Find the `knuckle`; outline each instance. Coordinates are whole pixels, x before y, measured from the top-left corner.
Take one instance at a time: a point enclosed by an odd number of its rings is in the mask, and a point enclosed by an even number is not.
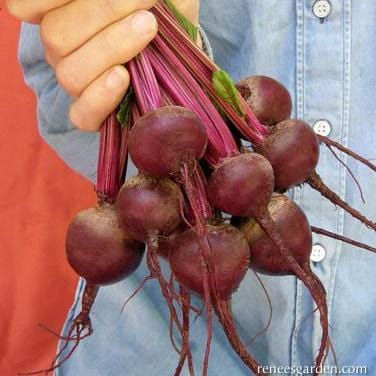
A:
[[[149,9],[153,7],[158,1],[159,0],[144,0],[146,1],[141,1],[142,7],[146,8],[144,9]]]
[[[101,2],[102,10],[103,14],[109,19],[111,20],[113,17],[118,15],[119,11],[119,1],[117,0],[103,0],[105,1]]]
[[[9,13],[14,17],[23,21],[28,21],[33,19],[35,15],[31,14],[27,6],[25,6],[26,1],[18,0],[7,0],[6,3],[6,7]]]
[[[41,39],[46,48],[47,49],[53,51],[54,55],[64,56],[64,52],[63,33],[56,28],[55,24],[55,20],[52,14],[48,13],[42,20],[40,26],[40,31]]]
[[[6,0],[5,5],[7,9],[9,14],[18,19],[24,22],[37,24],[40,23],[41,18],[41,14],[40,9],[34,6],[30,6],[29,1],[21,0]]]

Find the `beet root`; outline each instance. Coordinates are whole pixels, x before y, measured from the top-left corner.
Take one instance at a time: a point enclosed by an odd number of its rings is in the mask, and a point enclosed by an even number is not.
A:
[[[335,148],[351,157],[365,165],[373,171],[376,172],[376,164],[355,152],[349,149],[343,145],[324,136],[320,135],[318,135],[319,141],[323,143],[331,150]]]
[[[317,136],[308,124],[300,120],[293,119],[281,122],[271,129],[271,134],[267,136],[261,145],[257,146],[257,151],[269,160],[274,170],[275,182],[275,186],[276,190],[285,190],[305,182],[314,171],[319,159],[319,144]]]
[[[181,206],[182,201],[181,192],[179,186],[171,180],[167,178],[158,179],[149,177],[140,174],[127,180],[119,192],[117,199],[117,206],[125,231],[133,237],[141,241],[146,241],[148,237],[154,235],[163,236],[167,236],[178,227],[181,221]]]
[[[291,97],[287,89],[279,82],[269,77],[263,76],[252,76],[241,80],[236,85],[241,95],[246,101],[251,108],[255,115],[261,123],[271,126],[290,118],[292,107]]]
[[[103,205],[88,209],[81,212],[75,217],[69,226],[66,239],[66,250],[68,262],[75,271],[89,283],[95,285],[105,285],[117,282],[125,278],[137,269],[142,260],[145,247],[143,243],[137,241],[129,237],[123,230],[116,210],[113,205],[103,204]]]
[[[306,269],[312,246],[312,235],[310,226],[304,213],[295,203],[286,196],[274,193],[268,207],[269,213],[274,223],[275,231],[280,234],[281,239],[289,250],[291,254],[296,260],[302,268]],[[264,232],[256,220],[251,219],[243,223],[239,228],[247,238],[252,256],[250,265],[255,270],[264,274],[279,275],[289,275],[294,274],[291,269],[290,265],[281,262],[278,249],[269,237]]]
[[[177,106],[167,106],[148,113],[139,119],[130,132],[129,143],[129,152],[132,160],[139,170],[147,175],[155,177],[168,177],[179,172],[183,163],[201,159],[205,152],[207,144],[207,136],[205,128],[202,122],[195,113],[185,108]]]
[[[311,226],[311,230],[315,233],[321,235],[340,241],[361,249],[367,250],[371,252],[376,253],[376,248],[369,245],[349,238],[329,231],[325,229],[320,228],[313,226]]]
[[[226,159],[216,168],[209,179],[207,189],[209,199],[214,207],[232,215],[243,217],[257,217],[259,213],[264,211],[272,195],[274,186],[274,177],[272,167],[266,158],[256,153],[246,153]]]
[[[352,207],[346,202],[343,200],[324,183],[321,178],[316,172],[312,172],[312,173],[306,182],[314,189],[320,193],[324,197],[330,201],[335,205],[340,207],[348,213],[354,218],[358,220],[364,224],[369,228],[376,231],[376,223],[372,221],[368,218]]]
[[[207,240],[213,252],[219,296],[223,299],[228,299],[237,288],[244,276],[248,268],[250,255],[247,242],[242,233],[231,225],[211,226],[206,226]],[[193,229],[189,229],[175,238],[174,244],[170,244],[169,260],[172,270],[177,280],[190,291],[203,297],[202,273],[199,260],[200,248],[197,235]]]

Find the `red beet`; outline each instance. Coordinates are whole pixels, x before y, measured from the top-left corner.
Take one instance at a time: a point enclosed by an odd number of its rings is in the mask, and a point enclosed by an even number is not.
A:
[[[245,153],[237,156],[224,160],[213,172],[209,179],[207,190],[210,201],[214,207],[232,215],[244,217],[258,217],[265,209],[272,195],[274,186],[274,179],[272,167],[266,158],[256,153]]]
[[[292,107],[291,97],[287,89],[279,82],[269,77],[263,76],[251,76],[239,81],[236,85],[241,95],[246,101],[260,122],[267,125],[274,125],[290,118]]]
[[[129,153],[134,163],[140,171],[148,175],[156,177],[167,177],[180,171],[181,166],[184,162],[189,163],[193,160],[201,159],[204,155],[207,143],[207,135],[204,127],[200,119],[191,111],[185,108],[177,106],[166,106],[148,113],[139,119],[132,129],[129,138]]]
[[[121,226],[118,215],[114,207],[108,204],[104,204],[81,212],[75,217],[69,226],[66,239],[66,250],[68,261],[72,268],[90,284],[97,285],[107,285],[121,280],[129,275],[136,270],[142,260],[144,249],[144,244],[130,238],[124,231]]]
[[[300,184],[306,181],[314,171],[319,159],[319,143],[316,135],[310,126],[303,121],[294,119],[281,122],[271,129],[271,133],[263,142],[261,146],[257,148],[258,152],[268,159],[272,166],[274,171],[276,190],[286,190],[292,187]]]
[[[125,231],[138,239],[146,242],[148,247],[147,259],[150,275],[145,278],[140,287],[141,289],[147,280],[154,278],[158,280],[162,293],[169,308],[171,319],[177,326],[184,340],[185,332],[180,322],[174,306],[174,292],[172,284],[164,278],[158,257],[159,249],[159,240],[164,238],[177,228],[181,221],[182,204],[183,200],[179,186],[171,180],[167,178],[153,178],[140,174],[127,180],[120,191],[117,200],[117,205]],[[190,352],[189,347],[186,352],[188,356]]]
[[[244,276],[248,268],[250,255],[247,241],[242,233],[234,227],[229,225],[213,226],[208,225],[206,228],[207,240],[213,252],[213,258],[217,279],[219,297],[225,300],[229,299],[232,293],[236,290]],[[172,271],[179,282],[189,290],[201,296],[204,295],[202,277],[202,271],[200,265],[200,246],[198,237],[194,230],[189,229],[175,238],[174,243],[170,245],[169,259]]]
[[[141,262],[145,248],[144,244],[130,238],[124,231],[121,226],[117,212],[113,204],[101,200],[98,206],[79,212],[69,225],[66,237],[66,251],[68,262],[77,273],[87,281],[82,297],[82,307],[80,313],[74,318],[65,337],[61,337],[62,345],[60,352],[56,355],[48,369],[26,373],[22,375],[48,374],[58,368],[70,358],[79,345],[80,341],[94,333],[90,317],[90,313],[94,303],[100,286],[115,283],[125,278],[135,271]],[[68,346],[72,342],[74,343],[71,349],[67,352]]]
[[[169,262],[175,277],[188,290],[204,298],[206,310],[208,338],[204,362],[203,375],[207,374],[208,359],[210,351],[211,331],[211,310],[213,306],[229,341],[234,350],[244,362],[255,374],[264,375],[265,373],[261,371],[257,362],[247,351],[237,333],[236,326],[232,318],[230,304],[230,296],[238,287],[248,268],[250,257],[247,241],[237,229],[229,225],[212,226],[207,224],[204,228],[196,227],[188,230],[175,237],[173,242],[169,243]],[[211,294],[207,298],[208,289]]]
[[[274,194],[268,206],[268,209],[275,226],[275,230],[298,263],[305,269],[309,270],[309,261],[312,245],[312,235],[310,226],[304,213],[298,206],[285,195]],[[291,269],[290,265],[281,261],[278,249],[269,237],[255,220],[251,219],[241,225],[240,229],[247,238],[250,248],[252,256],[250,265],[255,270],[262,273],[276,275],[288,275],[294,274]]]
[[[141,241],[145,241],[149,236],[167,236],[178,227],[181,221],[181,207],[182,199],[180,189],[177,184],[167,178],[158,179],[149,177],[140,174],[127,180],[119,192],[117,200],[117,207],[125,230],[135,238]]]

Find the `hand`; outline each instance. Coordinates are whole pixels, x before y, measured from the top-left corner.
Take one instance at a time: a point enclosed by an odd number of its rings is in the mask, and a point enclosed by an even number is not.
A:
[[[158,27],[154,15],[148,11],[158,0],[7,0],[8,11],[22,21],[39,24],[47,61],[55,71],[58,82],[74,99],[69,114],[72,123],[78,128],[88,131],[97,131],[105,119],[119,104],[129,86],[130,80],[128,72],[123,65],[139,53],[156,35]],[[198,23],[199,0],[174,0],[175,5],[194,23]]]

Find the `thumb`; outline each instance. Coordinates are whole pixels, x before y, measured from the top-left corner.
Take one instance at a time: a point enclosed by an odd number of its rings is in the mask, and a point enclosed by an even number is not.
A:
[[[196,25],[200,24],[199,23],[199,14],[200,0],[171,0],[172,2],[181,13],[191,22]]]

